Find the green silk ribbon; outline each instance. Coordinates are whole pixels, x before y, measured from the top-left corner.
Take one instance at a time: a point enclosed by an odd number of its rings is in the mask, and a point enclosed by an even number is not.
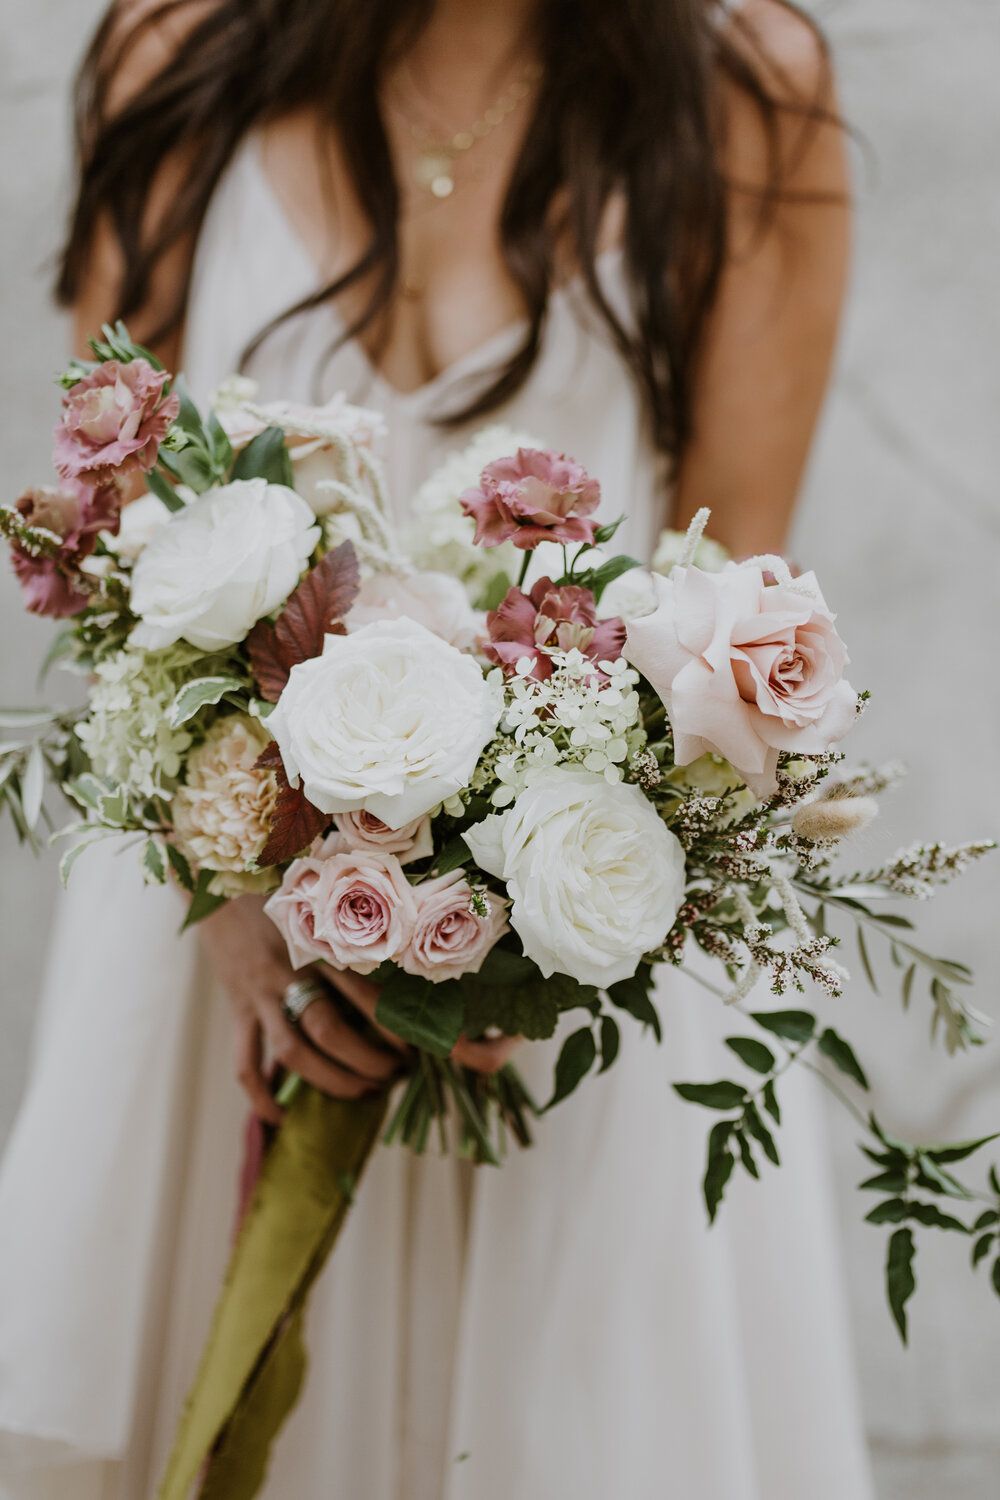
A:
[[[334,1247],[363,1167],[378,1139],[386,1111],[385,1094],[349,1101],[335,1100],[305,1086],[298,1090],[265,1160],[232,1256],[195,1382],[188,1396],[157,1500],[188,1500],[197,1481],[197,1500],[251,1500],[264,1481],[271,1444],[296,1401],[304,1379],[306,1360],[302,1331],[308,1294]]]

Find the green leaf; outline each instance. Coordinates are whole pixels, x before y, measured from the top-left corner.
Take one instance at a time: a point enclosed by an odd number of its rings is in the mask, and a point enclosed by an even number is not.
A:
[[[479,609],[488,611],[496,609],[505,597],[512,586],[512,580],[505,571],[501,571],[492,577],[481,592],[476,602]]]
[[[921,1152],[917,1157],[918,1168],[917,1181],[920,1186],[931,1191],[945,1194],[951,1197],[968,1200],[972,1194],[951,1174],[947,1172],[925,1153]]]
[[[890,1169],[874,1175],[866,1179],[859,1184],[859,1190],[900,1194],[906,1191],[908,1178],[905,1170],[894,1170]]]
[[[996,1167],[992,1164],[988,1173],[988,1180],[992,1190],[1000,1198],[1000,1178],[997,1173]]]
[[[915,1248],[912,1233],[908,1228],[900,1228],[893,1233],[889,1240],[886,1264],[886,1288],[889,1305],[904,1345],[907,1341],[907,1325],[906,1306],[914,1291],[916,1285],[913,1267]]]
[[[588,1026],[571,1033],[564,1043],[556,1064],[554,1093],[544,1107],[543,1113],[570,1095],[590,1070],[596,1059],[596,1045],[592,1029]]]
[[[233,461],[233,451],[230,441],[215,412],[210,410],[205,421],[205,428],[210,454],[220,478],[226,476]]]
[[[192,446],[175,453],[161,448],[159,456],[159,464],[196,493],[200,494],[211,488],[215,481],[215,477],[205,451]]]
[[[195,883],[191,900],[181,927],[182,932],[188,930],[223,905],[226,898],[211,892],[208,888],[215,872],[208,870],[201,870]]]
[[[594,533],[593,546],[602,546],[612,539],[625,519],[624,515],[613,522],[599,526]]]
[[[173,382],[171,391],[179,397],[180,408],[176,423],[189,437],[202,446],[207,446],[207,436],[197,407],[191,397],[183,376],[178,375]]]
[[[620,1033],[618,1025],[612,1016],[605,1014],[600,1018],[600,1042],[602,1062],[599,1072],[604,1073],[614,1062],[618,1054],[620,1046]]]
[[[263,478],[269,482],[294,488],[294,475],[283,432],[278,427],[270,426],[251,441],[238,455],[232,469],[232,479]]]
[[[992,1268],[991,1277],[992,1285],[997,1295],[1000,1296],[1000,1257],[994,1263]]]
[[[859,926],[856,930],[857,945],[863,968],[869,984],[874,994],[879,996],[879,990],[874,970],[866,943],[863,929]]]
[[[29,830],[35,830],[41,813],[45,787],[45,762],[41,743],[35,743],[29,753],[21,784],[21,798],[23,815]]]
[[[439,875],[447,873],[462,866],[475,863],[467,844],[462,836],[457,835],[446,843],[434,861],[432,867],[435,873]]]
[[[61,882],[63,886],[67,885],[72,869],[80,855],[93,844],[107,834],[108,830],[100,829],[90,837],[84,839],[67,849],[60,858],[58,869]]]
[[[745,1123],[751,1135],[755,1137],[762,1147],[769,1160],[775,1165],[780,1165],[780,1157],[773,1136],[760,1115],[752,1100],[748,1100],[745,1109]]]
[[[182,888],[192,893],[196,884],[188,861],[181,851],[172,843],[167,842],[166,847],[167,858]]]
[[[957,1231],[964,1234],[969,1232],[968,1227],[955,1217],[944,1213],[934,1204],[917,1201],[912,1201],[909,1206],[909,1217],[928,1227],[935,1227]]]
[[[731,1037],[726,1039],[726,1044],[740,1059],[748,1067],[762,1074],[768,1073],[774,1068],[776,1061],[774,1054],[762,1043],[753,1039],[742,1037]]]
[[[811,1039],[815,1031],[816,1019],[812,1014],[799,1010],[787,1010],[774,1012],[753,1012],[750,1017],[765,1029],[787,1041],[805,1043]]]
[[[738,1129],[734,1133],[734,1137],[737,1143],[743,1167],[752,1178],[759,1180],[760,1172],[752,1153],[749,1143],[745,1134],[742,1130]]]
[[[1000,1138],[1000,1131],[981,1138],[930,1148],[925,1152],[935,1163],[951,1163],[963,1160],[985,1145]]]
[[[378,1022],[407,1042],[443,1059],[450,1054],[462,1032],[464,1017],[462,986],[454,981],[436,984],[397,969],[381,987],[376,1008],[376,1018]]]
[[[708,1138],[707,1162],[703,1185],[703,1192],[710,1223],[714,1221],[726,1187],[736,1162],[728,1144],[735,1123],[731,1121],[721,1121],[713,1127]]]
[[[971,1253],[971,1267],[975,1270],[988,1253],[993,1242],[996,1237],[994,1233],[989,1232],[982,1235],[976,1240]]]
[[[236,693],[245,690],[245,683],[241,678],[229,675],[220,675],[193,679],[184,685],[177,693],[168,711],[168,722],[172,728],[178,728],[192,718],[204,707],[217,704],[227,693]]]
[[[148,838],[143,851],[143,867],[150,882],[158,884],[166,883],[166,868],[162,843],[154,838]]]
[[[825,1056],[842,1072],[849,1077],[863,1089],[867,1090],[869,1086],[867,1078],[851,1046],[831,1028],[826,1028],[821,1035],[818,1042],[819,1051]]]
[[[654,980],[652,967],[647,964],[640,964],[634,975],[609,987],[606,992],[609,999],[612,1003],[652,1030],[657,1042],[662,1042],[662,1030],[659,1016],[650,997]]]
[[[156,468],[147,473],[146,480],[148,488],[164,505],[170,512],[177,512],[185,508],[185,502],[177,493],[175,489]]]
[[[912,962],[907,969],[903,977],[901,988],[902,1004],[904,1009],[908,1009],[911,1001],[912,990],[917,968],[916,962]]]
[[[696,1084],[681,1083],[673,1085],[675,1092],[686,1101],[696,1103],[712,1109],[725,1110],[740,1108],[744,1105],[746,1090],[739,1084],[725,1079],[714,1083]]]
[[[595,601],[599,602],[607,586],[628,571],[641,566],[637,559],[625,555],[617,555],[596,569],[587,572],[584,576],[586,580],[585,586],[590,588],[594,595]]]
[[[978,1217],[973,1226],[973,1232],[977,1232],[1000,1223],[1000,1214],[997,1210],[987,1209]]]
[[[773,1081],[769,1081],[765,1086],[762,1097],[764,1107],[777,1125],[781,1125],[781,1114]]]
[[[908,1205],[901,1197],[895,1197],[882,1201],[865,1216],[865,1221],[875,1225],[886,1223],[901,1223],[908,1215]]]

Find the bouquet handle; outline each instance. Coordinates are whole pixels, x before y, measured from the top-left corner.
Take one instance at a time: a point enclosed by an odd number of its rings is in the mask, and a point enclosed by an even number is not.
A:
[[[157,1500],[187,1500],[197,1480],[199,1500],[251,1500],[264,1480],[271,1444],[298,1397],[307,1365],[301,1330],[309,1292],[333,1248],[349,1208],[358,1178],[380,1134],[387,1106],[385,1094],[350,1101],[334,1100],[310,1088],[299,1089],[283,1124],[265,1158],[255,1192],[232,1255],[200,1366],[185,1406]]]

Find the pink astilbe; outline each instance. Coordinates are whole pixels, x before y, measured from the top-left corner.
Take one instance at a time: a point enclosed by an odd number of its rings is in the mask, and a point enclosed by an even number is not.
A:
[[[536,582],[528,594],[515,587],[510,589],[500,605],[487,616],[488,643],[484,645],[484,654],[510,674],[515,670],[519,660],[527,657],[533,661],[532,676],[540,680],[548,679],[553,670],[550,652],[576,650],[593,662],[617,659],[621,654],[626,634],[625,622],[616,617],[598,620],[592,591],[576,585],[555,586],[550,578],[544,577]]]
[[[464,492],[460,497],[461,509],[476,522],[475,542],[488,548],[509,541],[522,550],[531,550],[547,540],[563,544],[593,542],[597,522],[588,518],[599,507],[600,485],[577,462],[553,451],[520,448],[514,456],[498,459],[482,471],[479,487]]]
[[[147,360],[138,359],[125,363],[109,359],[65,392],[62,416],[55,429],[54,463],[58,472],[66,479],[96,475],[104,471],[151,470],[155,465],[161,443],[180,408],[177,393],[164,396],[164,386],[169,378],[167,372],[155,370]]]

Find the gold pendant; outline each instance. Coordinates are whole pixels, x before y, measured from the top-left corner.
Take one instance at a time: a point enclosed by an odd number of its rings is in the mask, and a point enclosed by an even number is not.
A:
[[[448,154],[438,151],[421,153],[416,159],[413,169],[415,179],[419,186],[429,191],[439,199],[447,198],[454,191],[453,160]]]

